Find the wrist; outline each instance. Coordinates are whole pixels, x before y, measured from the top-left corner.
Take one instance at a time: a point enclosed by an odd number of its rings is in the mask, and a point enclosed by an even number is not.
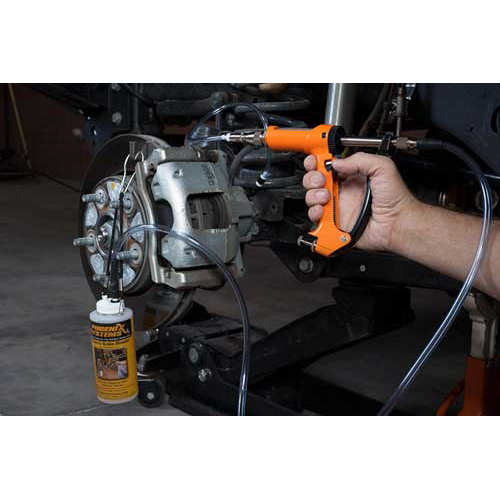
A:
[[[387,250],[394,253],[405,256],[409,254],[412,244],[413,235],[419,233],[419,228],[423,219],[425,219],[426,205],[418,200],[411,194],[402,207],[395,219],[390,236]]]

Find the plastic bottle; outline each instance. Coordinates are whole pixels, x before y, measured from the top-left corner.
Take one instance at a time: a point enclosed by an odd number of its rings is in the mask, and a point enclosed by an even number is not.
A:
[[[97,398],[104,403],[114,404],[127,402],[133,400],[138,394],[138,381],[137,376],[133,313],[131,309],[125,307],[122,299],[113,299],[103,295],[102,299],[97,302],[96,309],[90,313],[92,344],[92,350],[96,384]]]

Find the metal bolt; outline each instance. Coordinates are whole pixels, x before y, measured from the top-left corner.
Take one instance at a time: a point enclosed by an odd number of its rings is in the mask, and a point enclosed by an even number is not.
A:
[[[359,267],[360,272],[365,272],[366,270],[366,266],[364,265],[360,265],[360,269]]]
[[[112,123],[116,125],[120,124],[122,120],[122,114],[119,112],[114,112],[111,118]]]
[[[158,329],[155,329],[151,330],[146,330],[144,333],[145,336],[148,341],[153,341],[157,339],[159,332],[159,330]]]
[[[82,140],[84,139],[83,133],[81,129],[77,127],[76,127],[72,129],[72,134],[75,139]]]
[[[147,393],[146,396],[148,400],[153,400],[155,397],[154,393],[150,391],[150,392]]]
[[[88,237],[75,238],[73,241],[73,246],[78,247],[89,246],[93,246],[95,242],[94,236],[90,236]]]
[[[202,368],[198,373],[198,377],[200,381],[200,382],[204,383],[205,382],[211,378],[212,374],[211,370],[208,368]]]
[[[347,237],[344,235],[343,234],[340,238],[341,243],[342,242],[346,242],[347,241]]]
[[[313,260],[307,257],[303,257],[305,258],[300,259],[298,266],[300,271],[304,273],[310,273],[314,270],[314,265]]]
[[[111,85],[110,85],[112,90],[117,91],[117,92],[121,90],[121,86],[117,83],[111,83]]]
[[[192,364],[197,364],[200,360],[200,354],[195,346],[191,346],[188,351],[188,355],[189,359]]]

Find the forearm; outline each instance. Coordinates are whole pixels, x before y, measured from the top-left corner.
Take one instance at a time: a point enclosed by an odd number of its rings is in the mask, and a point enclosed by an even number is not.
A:
[[[470,268],[479,240],[481,229],[481,218],[447,210],[415,201],[414,207],[405,214],[394,228],[390,244],[390,250],[403,256],[416,261],[441,273],[452,277],[460,281],[464,280]],[[477,277],[474,286],[487,294],[500,300],[500,225],[496,220],[492,226],[488,245]]]

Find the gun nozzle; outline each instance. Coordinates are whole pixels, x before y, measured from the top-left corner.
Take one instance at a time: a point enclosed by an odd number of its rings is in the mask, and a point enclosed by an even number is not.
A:
[[[264,141],[264,135],[262,131],[254,130],[256,131],[232,132],[225,134],[225,140],[228,142],[232,142],[250,144],[257,146],[261,146],[265,144]]]

